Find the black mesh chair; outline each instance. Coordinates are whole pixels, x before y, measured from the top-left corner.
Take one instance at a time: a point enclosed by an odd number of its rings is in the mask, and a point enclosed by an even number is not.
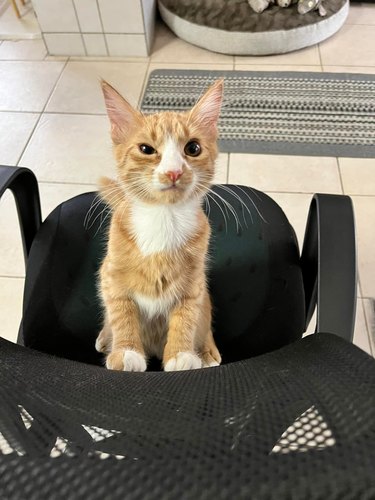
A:
[[[110,214],[100,202],[94,205],[95,193],[88,193],[64,202],[41,223],[38,187],[32,171],[22,168],[0,167],[0,197],[7,187],[13,191],[17,203],[26,260],[26,275],[22,323],[17,346],[0,338],[0,498],[9,499],[236,499],[375,499],[375,360],[351,344],[355,314],[356,290],[355,239],[351,200],[346,196],[315,195],[311,205],[301,257],[294,232],[280,207],[264,193],[242,186],[215,186],[207,212],[212,226],[209,284],[214,306],[215,336],[224,361],[220,367],[164,374],[154,362],[146,373],[115,372],[104,369],[102,359],[93,346],[103,318],[95,287],[95,276],[105,251],[105,236]],[[316,334],[301,338],[317,306]]]

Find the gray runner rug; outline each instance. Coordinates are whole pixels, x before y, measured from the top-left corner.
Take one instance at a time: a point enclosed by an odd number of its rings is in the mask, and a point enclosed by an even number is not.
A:
[[[233,152],[275,154],[290,154],[310,156],[375,157],[375,75],[327,73],[226,71],[180,70],[156,70],[151,73],[145,91],[141,107],[142,111],[146,113],[167,110],[183,110],[192,106],[211,82],[221,77],[225,77],[225,96],[219,125],[220,137],[219,145],[222,152]]]

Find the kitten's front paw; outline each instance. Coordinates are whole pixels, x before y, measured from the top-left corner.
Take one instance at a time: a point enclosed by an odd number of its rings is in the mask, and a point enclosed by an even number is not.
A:
[[[113,351],[107,356],[106,363],[107,368],[113,370],[134,371],[141,372],[146,371],[147,365],[146,360],[143,355],[137,352],[132,350],[122,349],[123,350]]]
[[[214,360],[210,362],[203,362],[202,365],[203,368],[207,368],[220,366],[220,362],[219,364],[218,362]]]
[[[164,371],[171,371],[188,370],[197,369],[202,367],[202,362],[200,358],[195,354],[191,352],[179,352],[176,356],[168,360],[164,367]]]
[[[219,353],[217,351],[214,356],[214,354],[210,352],[207,352],[202,354],[202,367],[205,368],[219,366],[221,362],[221,357]]]
[[[95,343],[95,348],[98,352],[103,353],[107,353],[110,349],[110,345],[108,337],[103,330],[99,333]]]
[[[136,371],[141,372],[146,371],[147,365],[145,357],[141,354],[136,351],[129,350],[125,350],[123,356],[124,371]]]

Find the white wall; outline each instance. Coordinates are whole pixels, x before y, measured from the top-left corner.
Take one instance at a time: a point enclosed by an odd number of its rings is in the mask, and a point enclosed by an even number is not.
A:
[[[49,55],[94,56],[147,56],[151,50],[154,34],[156,0],[32,0],[33,5]]]

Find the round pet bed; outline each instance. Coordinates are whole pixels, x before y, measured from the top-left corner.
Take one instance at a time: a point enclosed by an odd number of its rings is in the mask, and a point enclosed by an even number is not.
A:
[[[159,8],[162,18],[175,34],[188,42],[215,52],[234,55],[263,55],[283,53],[303,48],[317,43],[333,35],[344,23],[349,11],[349,0],[322,0],[327,13],[326,17],[321,17],[317,10],[304,14],[298,14],[296,3],[284,9],[274,4],[260,14],[254,12],[249,5],[247,0],[178,0],[159,0]]]

